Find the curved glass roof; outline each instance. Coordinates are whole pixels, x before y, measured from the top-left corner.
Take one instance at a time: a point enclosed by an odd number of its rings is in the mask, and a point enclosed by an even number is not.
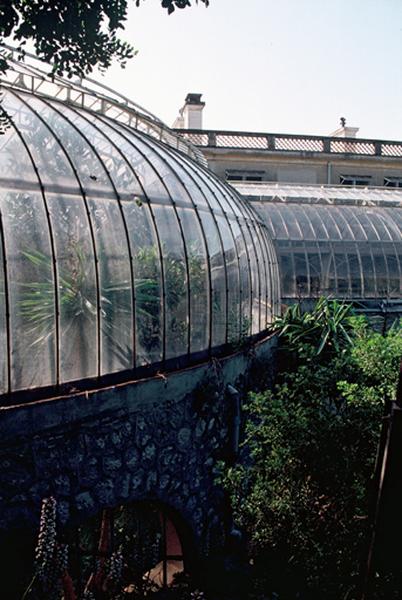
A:
[[[235,185],[252,203],[268,227],[278,255],[283,299],[314,298],[322,294],[342,298],[361,301],[377,299],[401,299],[402,291],[402,192],[397,190],[325,188],[317,186],[255,185]]]
[[[0,393],[53,385],[125,371],[186,356],[209,354],[217,347],[265,330],[279,304],[279,281],[274,249],[261,222],[238,194],[185,155],[136,130],[103,115],[14,88],[5,89],[1,106],[10,118],[0,140],[0,334],[4,351],[0,355]]]

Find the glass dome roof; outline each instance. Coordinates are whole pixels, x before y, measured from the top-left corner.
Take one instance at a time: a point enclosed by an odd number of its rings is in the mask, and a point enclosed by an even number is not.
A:
[[[120,373],[182,357],[210,355],[216,348],[264,330],[279,306],[279,283],[275,253],[264,226],[236,192],[190,158],[139,131],[106,116],[13,87],[5,88],[1,106],[8,116],[0,141],[0,334],[4,350],[0,355],[0,394]]]
[[[339,187],[303,186],[264,183],[260,185],[236,185],[236,189],[246,196],[265,222],[272,238],[277,252],[281,279],[282,297],[284,301],[300,298],[315,298],[321,295],[331,295],[338,298],[361,301],[390,300],[400,300],[402,295],[402,194],[401,190],[359,189],[350,189]]]

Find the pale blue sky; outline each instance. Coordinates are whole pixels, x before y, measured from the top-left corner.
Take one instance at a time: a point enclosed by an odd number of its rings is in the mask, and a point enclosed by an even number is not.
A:
[[[328,134],[337,128],[340,116],[346,116],[348,125],[360,127],[359,136],[402,140],[402,0],[211,0],[207,9],[201,4],[168,16],[157,0],[144,0],[139,9],[131,2],[124,37],[138,49],[139,53],[124,70],[114,66],[101,80],[150,110],[171,126],[188,91],[202,93],[206,104],[204,111],[204,128],[320,134]]]

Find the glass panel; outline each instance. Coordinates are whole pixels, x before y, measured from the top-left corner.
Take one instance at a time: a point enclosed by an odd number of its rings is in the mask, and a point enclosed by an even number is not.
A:
[[[348,262],[347,257],[343,251],[343,244],[338,244],[335,247],[335,266],[337,278],[337,293],[339,298],[344,298],[349,296],[349,284],[350,278],[348,266]]]
[[[4,393],[8,391],[8,368],[7,345],[6,307],[6,303],[4,279],[4,265],[3,246],[3,242],[0,229],[0,394]]]
[[[377,209],[380,215],[381,213],[381,217],[386,224],[389,231],[392,237],[395,241],[400,242],[402,234],[402,211],[398,208],[394,209],[388,208]]]
[[[289,239],[289,231],[284,219],[280,205],[268,203],[263,205],[263,209],[266,207],[267,214],[272,224],[275,239]]]
[[[100,135],[92,126],[67,107],[56,105],[61,112],[77,126],[78,131],[60,115],[55,114],[52,124],[62,143],[69,151],[70,157],[77,171],[88,198],[88,205],[91,214],[96,244],[100,290],[101,346],[101,375],[133,367],[132,298],[131,276],[127,242],[121,214],[114,191],[104,165],[86,140],[81,134],[87,134],[89,139],[96,142]],[[104,140],[100,151],[110,155],[110,144]]]
[[[320,258],[318,245],[311,243],[306,243],[306,247],[307,257],[309,269],[309,279],[310,297],[316,298],[320,296],[322,292],[321,285],[321,262]]]
[[[211,185],[211,178],[198,168],[194,168],[194,164],[181,154],[180,159],[186,166],[191,173],[192,176],[200,187],[205,197],[200,196],[197,200],[197,205],[204,206],[208,206],[212,209],[220,212],[225,201],[220,192],[215,187]]]
[[[355,241],[365,241],[368,239],[366,233],[359,220],[356,216],[353,207],[342,206],[342,215],[347,222],[348,225],[352,232],[353,237]]]
[[[267,270],[269,275],[267,280],[269,286],[267,290],[268,293],[267,298],[267,317],[268,323],[271,323],[276,315],[280,313],[281,287],[281,283],[279,274],[278,255],[271,240],[266,239],[266,247],[268,256],[267,265]],[[262,232],[265,238],[265,232],[264,228],[261,228]]]
[[[296,278],[296,287],[297,295],[305,298],[308,294],[308,279],[309,281],[306,256],[303,250],[303,244],[292,243],[292,247],[294,255],[294,259]]]
[[[273,223],[274,208],[271,206],[257,202],[253,202],[252,205],[253,209],[257,212],[258,215],[261,215],[263,221],[267,229],[270,238],[277,238],[282,236],[277,235],[277,231]],[[281,224],[282,222],[280,218]]]
[[[149,223],[151,219],[148,204],[140,202],[131,201],[122,203],[129,233],[134,263],[135,286],[136,336],[136,365],[144,365],[162,360],[163,319],[161,262],[158,243],[154,230]]]
[[[132,200],[140,202],[143,195],[141,188],[127,157],[128,148],[130,147],[126,140],[109,125],[97,116],[86,111],[83,116],[92,122],[94,127],[83,126],[80,120],[79,126],[89,140],[96,148],[112,180],[122,199],[127,201]],[[138,157],[135,158],[137,163]]]
[[[347,241],[354,241],[355,239],[356,232],[354,233],[350,225],[350,220],[346,214],[343,206],[338,207],[333,207],[333,208],[331,213],[335,219],[342,240]],[[352,221],[356,221],[353,218]]]
[[[302,234],[302,239],[307,240],[315,240],[315,235],[305,211],[303,207],[296,204],[290,204],[289,207],[292,211],[299,226],[301,230]]]
[[[224,265],[221,242],[218,232],[217,226],[212,215],[204,211],[200,211],[200,215],[203,225],[207,240],[209,255],[210,255],[212,286],[212,340],[211,342],[213,346],[218,346],[225,343],[226,329],[226,273]]]
[[[319,246],[321,258],[322,268],[321,289],[322,293],[327,294],[337,294],[337,283],[334,259],[333,251],[333,247],[331,243],[327,242],[319,242]]]
[[[381,214],[377,209],[372,209],[367,211],[367,215],[369,219],[376,231],[380,239],[385,242],[393,238],[392,237],[389,232],[389,228],[387,226],[384,222]]]
[[[159,205],[153,205],[157,228],[161,239],[165,282],[166,304],[166,357],[169,358],[182,355],[187,353],[189,320],[188,309],[188,282],[183,242],[174,209]]]
[[[117,124],[110,125],[98,117],[96,123],[108,137],[121,151],[127,159],[132,175],[136,178],[132,179],[120,162],[117,171],[114,171],[113,179],[116,185],[120,185],[118,173],[124,168],[125,183],[128,187],[129,197],[121,189],[122,205],[128,229],[132,254],[134,261],[134,267],[136,302],[136,343],[137,353],[136,364],[143,365],[162,360],[163,334],[163,302],[161,265],[158,238],[152,218],[152,213],[148,204],[148,197],[155,202],[170,203],[166,190],[155,172],[138,151],[124,136],[128,133],[122,126],[116,131]],[[143,193],[145,188],[147,196]]]
[[[280,271],[282,287],[282,293],[283,297],[293,298],[297,297],[295,285],[296,281],[291,243],[287,241],[278,241],[277,243],[279,259]]]
[[[30,158],[23,145],[14,127],[10,125],[0,137],[0,177],[10,179],[15,186],[25,189],[39,188],[39,183]],[[20,100],[13,96],[11,92],[7,91],[2,100],[2,106],[13,119],[13,123],[22,131],[27,141],[34,139],[35,135],[36,123],[35,118],[31,111],[28,112]]]
[[[62,382],[97,376],[97,299],[94,256],[87,215],[81,197],[48,194],[47,200],[52,223],[58,266],[58,282],[60,313],[60,374]]]
[[[373,255],[376,283],[377,295],[382,298],[388,298],[388,271],[383,250],[383,247],[381,243],[372,243],[371,246],[372,255]]]
[[[91,199],[90,204],[92,211],[97,239],[101,287],[102,323],[103,342],[102,347],[102,362],[103,374],[133,367],[133,332],[132,277],[127,236],[128,232],[125,228],[120,206],[116,201],[114,191],[109,181],[105,180],[105,186],[108,190],[109,199]],[[137,192],[138,187],[133,180],[133,174],[128,168],[125,160],[103,133],[90,124],[81,115],[63,107],[63,113],[78,127],[80,132],[96,150],[100,160],[115,186],[127,194],[130,188]]]
[[[230,219],[230,224],[235,240],[240,270],[241,310],[239,336],[243,337],[251,334],[252,329],[251,314],[252,305],[251,288],[252,283],[249,257],[242,232],[237,221],[238,220]],[[245,237],[246,241],[250,242],[248,237]],[[233,325],[231,330],[234,330]]]
[[[372,258],[371,254],[367,245],[359,244],[359,248],[361,256],[362,267],[364,283],[365,298],[375,297],[375,275]]]
[[[182,223],[186,246],[189,266],[191,310],[191,351],[196,352],[208,348],[210,310],[209,301],[209,296],[208,275],[205,248],[199,224],[194,209],[190,208],[186,209],[178,208],[178,214]]]
[[[358,220],[365,232],[366,236],[369,241],[375,241],[379,240],[379,236],[373,224],[370,219],[370,215],[367,213],[366,209],[359,207],[354,207],[350,210],[352,210],[355,216]]]
[[[347,257],[349,268],[350,275],[351,293],[353,298],[362,298],[362,284],[361,267],[360,263],[359,258],[356,253],[356,249],[354,244],[346,244],[345,247],[345,252],[347,253]]]
[[[98,198],[89,198],[88,202],[93,220],[97,250],[101,298],[101,331],[102,335],[101,374],[106,374],[133,367],[132,290],[132,283],[127,241],[118,204],[114,201]]]
[[[286,224],[287,229],[289,233],[289,238],[294,240],[303,239],[302,231],[294,213],[292,205],[278,205],[278,209],[282,216],[283,220]]]
[[[400,296],[401,292],[402,279],[400,274],[398,257],[395,255],[394,250],[390,245],[387,245],[386,250],[386,259],[388,268],[389,278],[389,295],[394,298]]]
[[[5,242],[7,251],[11,320],[11,389],[16,390],[56,384],[55,345],[55,308],[53,270],[48,228],[42,197],[37,193],[7,192],[0,196],[1,211],[3,215]]]
[[[187,272],[182,235],[173,207],[163,206],[154,204],[154,200],[164,199],[166,203],[172,204],[168,193],[159,178],[160,173],[164,173],[171,186],[174,175],[153,149],[147,145],[152,143],[147,138],[147,143],[137,135],[132,135],[133,143],[149,161],[146,167],[142,158],[135,166],[138,175],[140,179],[145,177],[144,186],[151,199],[157,227],[161,241],[165,275],[166,307],[166,358],[182,355],[188,351],[188,330],[189,326],[188,301],[188,287]]]
[[[248,263],[251,276],[252,293],[251,302],[251,326],[250,333],[254,334],[259,332],[260,306],[259,272],[256,255],[253,242],[248,228],[246,224],[242,219],[239,224],[240,224],[247,247],[248,255]]]
[[[240,337],[243,324],[241,306],[242,292],[241,285],[239,281],[239,269],[237,257],[237,251],[241,248],[245,255],[244,243],[242,243],[240,230],[237,225],[236,233],[236,247],[231,231],[225,218],[218,216],[217,220],[221,235],[224,247],[228,283],[227,288],[228,307],[227,312],[227,320],[228,342],[232,343],[238,341]],[[249,309],[245,316],[249,319]],[[245,328],[249,324],[245,322]],[[239,240],[239,247],[237,245]]]
[[[266,252],[265,241],[262,237],[262,233],[259,225],[250,221],[250,226],[252,229],[257,254],[259,261],[260,299],[260,321],[258,331],[264,330],[267,325],[267,294],[269,283],[268,260]]]
[[[333,241],[341,239],[340,231],[336,221],[336,216],[334,217],[335,211],[338,211],[337,207],[323,206],[317,207],[317,212],[320,216],[323,223],[328,233],[328,238]]]
[[[309,206],[311,205],[303,207],[309,219],[314,232],[315,239],[320,240],[324,240],[328,239],[328,233],[323,224],[316,206]]]
[[[229,214],[232,214],[239,217],[243,217],[243,213],[238,206],[239,200],[232,195],[226,185],[225,185],[219,180],[215,177],[210,176],[209,178],[210,184],[215,190],[223,211]]]

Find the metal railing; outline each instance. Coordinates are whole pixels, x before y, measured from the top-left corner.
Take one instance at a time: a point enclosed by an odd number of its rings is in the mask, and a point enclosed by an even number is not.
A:
[[[210,130],[191,130],[175,129],[176,133],[200,148],[221,148],[251,150],[259,150],[273,152],[310,152],[327,154],[349,154],[367,156],[395,157],[402,158],[402,142],[356,138],[343,138],[324,136],[316,136],[285,134]]]
[[[26,53],[23,61],[19,60],[19,50],[4,44],[0,48],[1,55],[7,59],[9,67],[5,73],[0,75],[0,86],[11,87],[45,97],[62,101],[69,104],[99,113],[145,133],[184,153],[203,165],[207,167],[207,162],[201,151],[188,140],[178,135],[154,115],[129,99],[106,86],[90,78],[67,80],[49,72],[50,67],[31,54]]]

